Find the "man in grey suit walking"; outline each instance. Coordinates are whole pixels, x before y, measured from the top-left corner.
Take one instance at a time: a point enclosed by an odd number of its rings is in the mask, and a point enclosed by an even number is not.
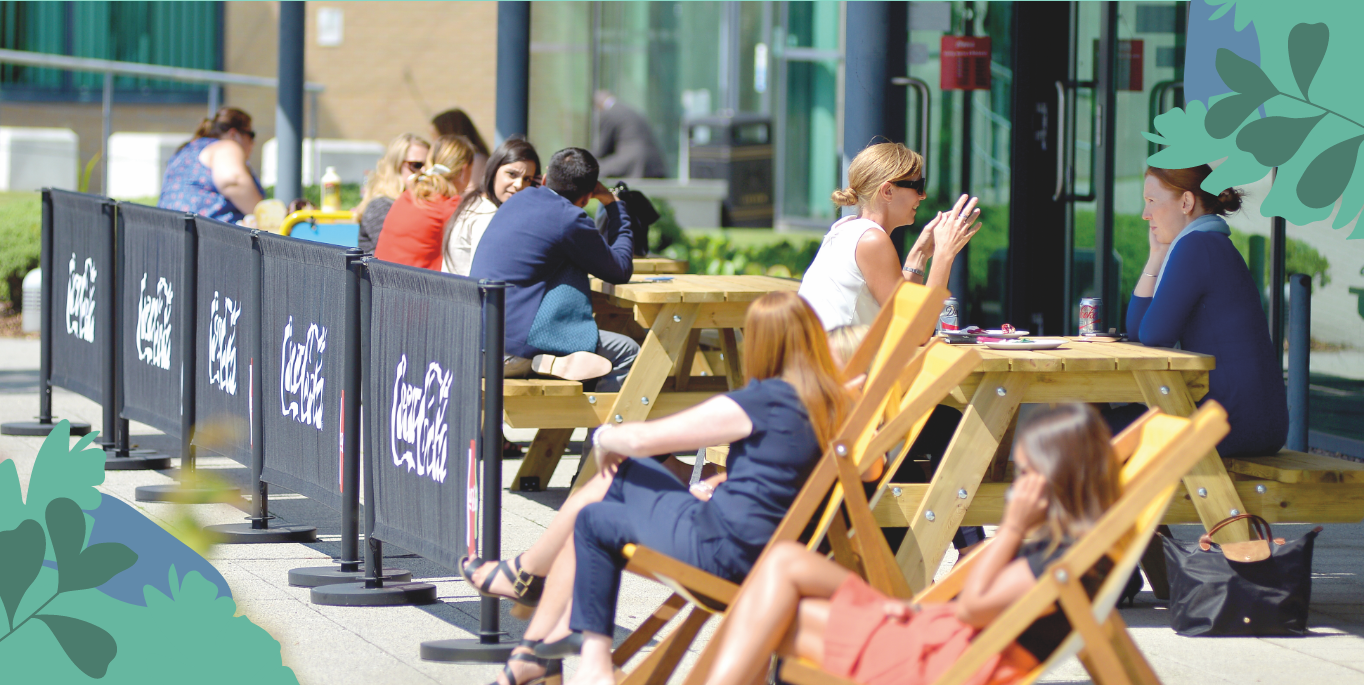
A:
[[[619,101],[609,91],[598,91],[594,97],[594,105],[598,111],[598,142],[593,152],[599,163],[601,177],[624,178],[662,178],[667,175],[666,162],[647,120],[643,114]]]

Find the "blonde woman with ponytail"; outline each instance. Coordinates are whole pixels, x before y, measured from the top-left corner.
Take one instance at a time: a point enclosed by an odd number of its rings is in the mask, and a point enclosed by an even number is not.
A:
[[[471,164],[474,157],[472,145],[462,136],[440,136],[434,143],[421,170],[412,176],[409,186],[394,203],[386,217],[374,251],[375,256],[380,259],[438,271],[443,267],[442,244],[445,224],[460,204],[462,190],[468,185],[472,172]]]
[[[869,146],[856,156],[849,168],[849,187],[834,191],[831,198],[836,205],[858,207],[858,215],[840,218],[827,233],[811,267],[805,273],[799,293],[808,300],[827,330],[850,325],[869,325],[897,287],[904,280],[936,287],[947,285],[953,259],[979,229],[977,199],[962,195],[949,213],[939,213],[920,234],[903,265],[898,264],[897,252],[888,234],[897,227],[914,223],[916,211],[925,194],[924,162],[922,156],[901,144],[888,142]],[[926,274],[929,257],[936,257],[931,275]]]

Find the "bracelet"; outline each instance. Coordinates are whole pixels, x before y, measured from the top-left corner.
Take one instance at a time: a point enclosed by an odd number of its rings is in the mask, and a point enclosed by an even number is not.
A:
[[[704,490],[708,495],[713,494],[715,489],[712,485],[704,481],[699,481],[691,485],[689,489],[696,489],[700,488]]]
[[[911,274],[917,275],[921,277],[926,277],[925,273],[922,269],[906,266],[902,268],[902,272],[907,272]]]
[[[1158,276],[1159,275],[1146,272],[1142,272],[1142,275],[1147,276],[1149,276],[1153,278],[1158,278]]]
[[[593,450],[601,449],[600,441],[602,435],[612,428],[611,424],[604,424],[600,426],[592,433],[591,446]]]

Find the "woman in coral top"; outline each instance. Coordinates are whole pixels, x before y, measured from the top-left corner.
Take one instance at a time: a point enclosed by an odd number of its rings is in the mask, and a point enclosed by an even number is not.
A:
[[[404,191],[394,203],[385,219],[374,253],[378,259],[439,271],[443,265],[442,248],[444,226],[461,202],[460,191],[468,185],[471,176],[473,155],[472,147],[463,136],[442,136],[434,142],[421,172],[417,174],[410,190]]]

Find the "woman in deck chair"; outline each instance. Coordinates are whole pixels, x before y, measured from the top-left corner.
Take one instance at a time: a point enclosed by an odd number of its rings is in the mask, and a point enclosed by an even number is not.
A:
[[[600,472],[566,501],[541,538],[524,554],[508,563],[469,559],[463,564],[463,576],[482,593],[538,607],[520,646],[513,653],[500,681],[504,685],[533,685],[554,674],[548,661],[582,649],[584,659],[578,677],[593,674],[612,680],[610,652],[617,596],[624,566],[623,545],[640,544],[722,578],[737,582],[749,572],[844,418],[851,403],[832,360],[824,328],[809,305],[794,292],[774,292],[752,303],[746,316],[744,362],[748,386],[671,416],[646,422],[602,426],[594,436],[592,453]],[[689,487],[650,456],[685,451],[729,443],[728,473]]]
[[[955,602],[917,606],[879,594],[852,572],[794,542],[777,545],[754,574],[730,612],[725,633],[708,678],[707,685],[750,685],[761,680],[772,652],[817,662],[827,672],[868,685],[914,685],[933,682],[966,650],[974,636],[1033,586],[1039,574],[1093,525],[1120,495],[1119,465],[1112,455],[1108,427],[1095,410],[1084,404],[1066,404],[1040,414],[1018,432],[1013,453],[1016,476],[996,541],[983,549]],[[1027,674],[1058,648],[1071,629],[1064,615],[1056,611],[1035,622],[1006,650],[988,660],[969,682],[976,685],[1009,683]],[[1097,572],[1082,579],[1091,596],[1104,580]]]

